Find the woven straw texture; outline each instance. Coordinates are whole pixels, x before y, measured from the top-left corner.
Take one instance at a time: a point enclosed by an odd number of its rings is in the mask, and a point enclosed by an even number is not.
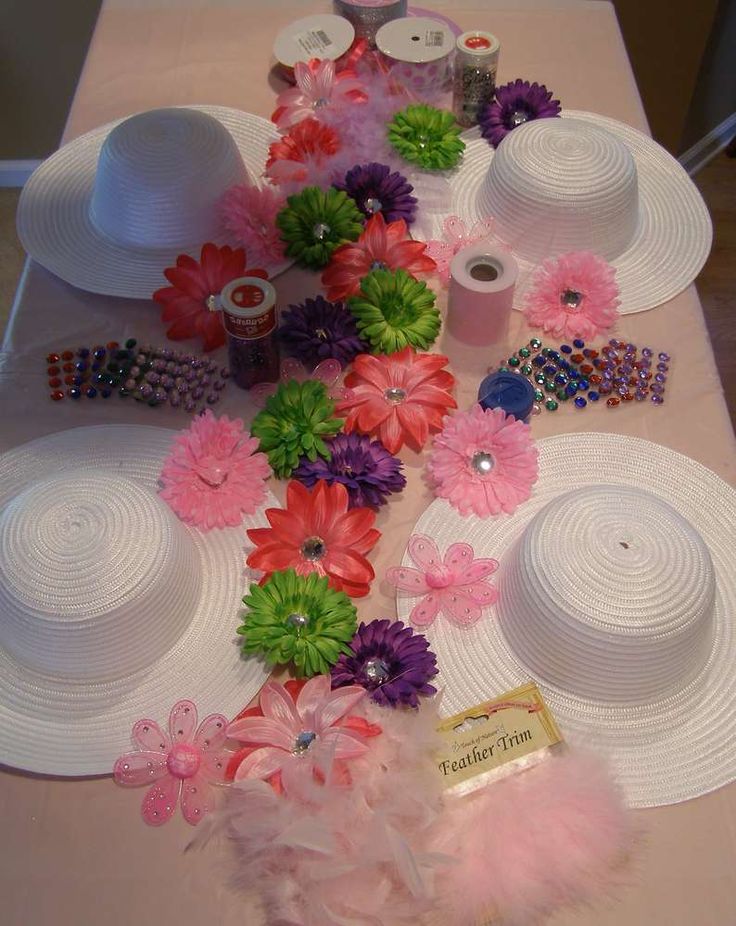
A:
[[[18,235],[25,249],[37,262],[67,282],[91,292],[124,297],[149,299],[155,290],[167,284],[162,272],[183,252],[198,258],[203,243],[233,244],[216,219],[216,202],[229,185],[245,181],[240,155],[251,178],[261,177],[270,144],[280,137],[272,123],[260,117],[225,107],[193,106],[180,108],[212,116],[228,131],[232,143],[201,120],[177,126],[168,125],[165,140],[158,144],[154,117],[133,124],[133,130],[115,135],[100,164],[100,183],[95,184],[101,150],[106,139],[123,120],[102,126],[68,143],[39,166],[22,190],[17,216]],[[292,262],[287,260],[267,268],[271,277],[285,270]]]
[[[259,660],[241,658],[236,634],[243,595],[252,576],[245,570],[245,528],[265,525],[262,509],[237,528],[201,533],[182,524],[156,493],[158,476],[177,432],[153,427],[117,425],[79,428],[40,438],[0,457],[0,541],[4,552],[0,576],[0,762],[35,772],[69,775],[109,774],[115,759],[129,748],[132,723],[143,716],[164,718],[178,698],[195,700],[202,716],[217,711],[233,717],[258,692],[269,672]],[[263,506],[277,504],[270,493]]]
[[[716,789],[736,778],[736,643],[733,616],[736,611],[736,491],[703,466],[664,447],[639,439],[593,433],[560,436],[540,441],[540,476],[532,497],[512,516],[484,519],[460,516],[445,500],[435,500],[418,521],[413,531],[434,537],[441,550],[457,540],[472,543],[476,556],[498,558],[499,600],[472,629],[459,629],[440,616],[426,632],[439,663],[443,714],[450,715],[533,679],[538,682],[567,739],[608,755],[631,805],[650,806],[679,802]],[[407,619],[414,600],[397,598],[398,617]]]
[[[464,134],[467,147],[461,164],[450,178],[454,212],[470,226],[481,218],[496,217],[498,236],[510,246],[521,267],[515,297],[515,307],[520,309],[534,269],[544,258],[575,250],[594,250],[616,267],[616,280],[621,292],[621,314],[645,311],[673,298],[694,280],[708,257],[712,241],[712,223],[705,203],[685,171],[671,155],[648,136],[616,120],[588,112],[564,111],[563,118],[532,121],[510,133],[495,153],[476,128]],[[419,221],[420,233],[435,238],[439,230]],[[489,168],[496,159],[500,161],[490,179]]]

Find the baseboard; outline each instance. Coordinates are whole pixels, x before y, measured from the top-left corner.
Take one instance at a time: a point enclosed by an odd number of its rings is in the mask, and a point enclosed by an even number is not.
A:
[[[691,177],[705,166],[718,154],[725,149],[736,133],[736,111],[728,117],[678,158],[679,162]]]
[[[23,187],[25,183],[33,172],[40,164],[42,160],[31,159],[27,160],[0,160],[0,187]]]

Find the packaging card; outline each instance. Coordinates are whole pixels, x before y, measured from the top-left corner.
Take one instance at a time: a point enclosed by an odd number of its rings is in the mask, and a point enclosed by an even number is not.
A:
[[[437,768],[446,789],[458,792],[470,791],[505,773],[530,766],[546,755],[546,750],[562,741],[562,736],[536,685],[531,682],[497,698],[479,704],[444,720],[437,729],[444,745],[436,758]]]

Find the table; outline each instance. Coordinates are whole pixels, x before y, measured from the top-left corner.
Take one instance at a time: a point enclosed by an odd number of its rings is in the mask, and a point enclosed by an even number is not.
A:
[[[137,812],[141,794],[116,788],[109,779],[60,780],[5,769],[0,774],[0,811],[5,845],[0,873],[0,920],[10,926],[71,923],[111,926],[217,922],[223,926],[262,923],[256,905],[229,889],[224,854],[218,850],[182,853],[193,833],[179,816],[159,830],[144,827]],[[154,106],[197,103],[222,104],[269,116],[280,83],[268,73],[272,37],[293,18],[328,7],[283,0],[260,4],[251,0],[105,0],[64,135],[66,141],[102,123]],[[29,261],[22,278],[1,359],[0,450],[63,428],[107,422],[134,422],[178,428],[186,426],[184,414],[167,408],[151,409],[123,402],[51,403],[46,396],[44,358],[49,349],[134,336],[160,344],[164,337],[154,304],[102,297],[75,290]],[[732,874],[736,837],[736,784],[692,802],[636,813],[642,833],[630,879],[613,900],[586,911],[561,913],[551,921],[557,926],[594,923],[598,926],[721,926],[736,921],[736,884]],[[502,38],[499,83],[521,76],[546,83],[568,108],[594,110],[646,130],[646,122],[611,3],[594,1],[424,0],[466,28],[488,29]],[[669,350],[676,362],[662,409],[641,405],[615,410],[595,406],[578,415],[571,407],[533,420],[536,438],[562,432],[608,431],[647,438],[688,454],[736,484],[736,447],[695,288],[691,287],[664,307],[624,318],[619,330],[628,339]],[[403,450],[408,487],[373,558],[377,575],[399,560],[414,522],[432,498],[421,480],[422,459]],[[314,275],[292,269],[278,281],[280,302],[296,301],[317,291]],[[393,602],[377,581],[369,597],[360,601],[359,615],[365,619],[395,614]],[[252,412],[246,396],[229,386],[219,410],[249,418]],[[460,408],[474,400],[479,379],[458,363]],[[521,345],[530,336],[516,312],[507,348]],[[382,512],[376,525],[385,532],[388,516]]]

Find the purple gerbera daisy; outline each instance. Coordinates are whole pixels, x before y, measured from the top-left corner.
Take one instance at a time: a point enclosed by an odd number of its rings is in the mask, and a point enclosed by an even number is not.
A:
[[[334,358],[344,367],[353,360],[355,356],[368,350],[368,346],[359,336],[355,319],[342,302],[331,303],[318,294],[314,299],[308,298],[302,304],[291,305],[283,313],[278,334],[281,342],[288,354],[301,360],[306,365],[316,366],[322,360]]]
[[[342,654],[331,670],[333,688],[349,685],[359,685],[369,691],[371,699],[382,706],[393,707],[400,705],[418,706],[418,695],[433,695],[437,690],[428,682],[438,673],[435,654],[430,651],[427,639],[401,622],[383,619],[361,624],[349,646],[350,654]]]
[[[331,484],[338,482],[344,485],[348,492],[350,508],[363,507],[378,508],[386,502],[389,494],[401,491],[406,484],[401,461],[389,452],[380,441],[372,440],[368,436],[352,433],[337,435],[325,441],[332,457],[327,460],[319,458],[313,462],[304,457],[292,475],[311,489],[319,479]]]
[[[357,165],[348,171],[343,182],[334,184],[337,188],[345,191],[365,216],[369,218],[378,212],[382,213],[387,223],[402,219],[409,225],[414,221],[417,199],[411,195],[413,187],[404,176],[397,172],[392,172],[388,166],[374,162],[363,165]]]
[[[479,123],[483,137],[496,149],[505,136],[516,127],[529,121],[542,118],[558,117],[561,109],[559,100],[552,100],[552,92],[547,90],[546,86],[518,79],[496,89],[494,99],[482,107],[479,114]]]

